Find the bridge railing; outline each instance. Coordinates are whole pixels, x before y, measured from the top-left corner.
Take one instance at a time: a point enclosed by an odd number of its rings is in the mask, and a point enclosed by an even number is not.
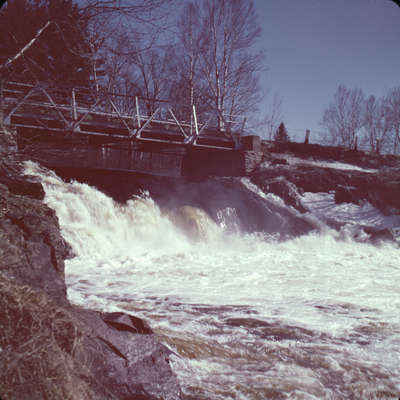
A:
[[[132,140],[169,143],[173,144],[228,149],[237,149],[240,145],[239,138],[241,133],[244,129],[245,119],[237,116],[216,115],[212,113],[204,114],[206,121],[199,122],[195,105],[176,108],[171,102],[164,100],[139,97],[104,91],[97,91],[84,88],[56,87],[40,83],[35,85],[23,83],[1,81],[0,96],[0,123],[10,125],[47,130],[53,132],[71,132],[87,135],[105,135]],[[223,120],[223,129],[220,127]]]

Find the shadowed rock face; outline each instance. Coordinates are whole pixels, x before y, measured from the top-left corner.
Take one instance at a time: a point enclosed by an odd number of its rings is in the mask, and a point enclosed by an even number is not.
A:
[[[277,154],[291,154],[304,159],[311,159],[325,161],[338,161],[355,165],[365,168],[377,168],[386,167],[399,168],[400,161],[398,156],[392,155],[386,155],[374,153],[368,153],[361,151],[345,149],[341,147],[291,142],[284,143],[274,142],[263,142],[262,146],[264,154],[270,153]]]
[[[162,208],[178,210],[176,217],[178,224],[190,224],[194,216],[193,209],[208,214],[214,221],[219,222],[218,212],[233,208],[237,217],[238,227],[241,232],[264,232],[268,234],[279,234],[281,239],[292,237],[307,233],[315,228],[312,224],[300,215],[293,212],[280,204],[265,199],[244,185],[239,178],[209,178],[201,182],[184,182],[172,188],[156,199]],[[196,217],[192,225],[198,223],[199,219]]]
[[[0,162],[0,392],[1,399],[24,399],[29,392],[29,399],[124,399],[175,400],[181,398],[180,386],[169,365],[170,351],[158,341],[145,321],[122,313],[102,313],[71,306],[66,297],[66,287],[64,277],[64,259],[71,256],[71,250],[61,236],[57,218],[54,212],[41,202],[44,193],[40,183],[30,182],[20,174],[21,164],[11,160]]]
[[[281,197],[287,206],[292,206],[302,213],[306,210],[302,203],[303,192],[332,193],[337,204],[350,203],[362,206],[367,201],[385,215],[400,215],[400,157],[391,156],[368,155],[361,152],[344,151],[343,149],[310,145],[292,144],[289,152],[287,146],[283,149],[272,144],[273,154],[264,148],[264,164],[251,175],[251,181],[266,193],[272,193]],[[378,228],[361,225],[357,227],[366,233],[371,243],[379,243],[383,241],[397,241],[397,233],[391,228]],[[346,222],[339,222],[331,218],[324,221],[333,228],[340,230]],[[335,164],[329,165],[333,161],[345,162],[346,166],[338,164],[338,168],[334,168]],[[323,159],[324,154],[328,156],[328,160]]]
[[[0,269],[8,276],[38,289],[42,289],[55,300],[62,303],[66,301],[66,289],[64,277],[64,260],[70,253],[70,248],[62,238],[59,229],[58,220],[53,210],[44,205],[41,200],[45,196],[40,184],[27,181],[19,175],[19,168],[17,164],[2,162],[0,168],[0,261]]]
[[[263,147],[264,159],[270,166],[262,170],[256,171],[252,176],[252,181],[260,186],[269,184],[278,178],[283,179],[295,185],[299,193],[304,192],[327,192],[334,191],[336,203],[348,202],[359,204],[363,201],[367,201],[376,207],[384,214],[400,214],[400,157],[393,155],[383,155],[343,149],[339,147],[325,146],[313,144],[291,143],[271,143],[265,142]],[[318,161],[342,162],[354,166],[354,169],[343,170],[318,166]],[[285,161],[293,156],[297,158],[297,162],[291,165]],[[293,199],[289,196],[282,196],[288,205]],[[367,172],[357,169],[357,167],[376,170]],[[307,161],[313,161],[313,166]]]
[[[342,170],[302,164],[282,166],[271,167],[253,174],[252,181],[259,186],[265,188],[268,184],[272,189],[272,193],[275,185],[270,185],[278,178],[282,179],[294,185],[299,192],[327,192],[334,191],[337,203],[345,202],[349,202],[357,204],[364,200],[369,202],[380,210],[384,214],[400,214],[400,172],[395,169],[391,171],[375,172],[375,173],[350,170]],[[301,210],[297,205],[288,191],[288,195],[282,197],[288,205],[292,205]],[[279,190],[278,195],[283,193]]]

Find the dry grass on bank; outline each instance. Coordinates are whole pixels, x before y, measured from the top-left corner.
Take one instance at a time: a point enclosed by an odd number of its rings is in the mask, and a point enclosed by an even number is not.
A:
[[[75,364],[72,356],[81,343],[80,333],[73,318],[67,311],[53,303],[46,295],[27,286],[21,286],[10,280],[0,273],[0,396],[1,400],[46,399],[80,399],[84,400],[93,398],[90,388],[80,377],[87,374],[83,367]]]

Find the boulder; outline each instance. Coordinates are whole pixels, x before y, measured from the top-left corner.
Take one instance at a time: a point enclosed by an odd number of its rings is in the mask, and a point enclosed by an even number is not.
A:
[[[149,325],[143,320],[139,318],[120,312],[114,312],[112,313],[102,313],[101,316],[104,322],[108,325],[120,331],[127,331],[133,333],[145,334],[149,334],[153,333]]]
[[[288,163],[286,159],[280,158],[275,158],[271,160],[271,165],[288,165]]]
[[[356,187],[352,186],[348,186],[338,185],[337,189],[335,191],[335,202],[338,204],[345,203],[349,203],[360,204],[361,199],[366,197],[364,196],[360,196],[360,192]]]
[[[22,166],[18,163],[7,162],[5,159],[0,162],[0,184],[4,185],[8,188],[9,192],[17,195],[26,196],[35,199],[42,200],[44,197],[44,191],[42,185],[38,183],[29,181],[26,177],[21,176]]]
[[[395,232],[391,229],[386,228],[384,229],[379,229],[371,227],[363,227],[364,231],[370,236],[369,241],[375,244],[378,244],[382,242],[389,241],[391,242],[396,241],[396,237]]]
[[[106,398],[156,400],[177,400],[181,398],[181,391],[176,377],[172,371],[169,363],[172,352],[165,346],[159,343],[156,337],[146,323],[138,318],[122,313],[100,313],[75,307],[71,312],[83,327],[82,348],[74,354],[77,363],[86,363],[90,365],[90,385],[95,392],[100,393]]]
[[[302,213],[306,212],[305,208],[302,204],[300,194],[297,188],[293,183],[289,182],[283,177],[279,177],[267,180],[263,182],[260,187],[266,193],[272,193],[280,197],[284,201],[287,206],[291,206],[293,207]]]

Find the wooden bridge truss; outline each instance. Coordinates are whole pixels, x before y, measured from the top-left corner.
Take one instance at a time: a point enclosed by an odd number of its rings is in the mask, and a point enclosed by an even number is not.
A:
[[[225,150],[236,150],[240,148],[240,137],[245,125],[245,118],[225,119],[225,131],[218,130],[215,125],[216,116],[211,114],[205,122],[198,121],[195,104],[185,111],[186,121],[178,117],[182,110],[175,111],[168,101],[149,99],[106,92],[96,92],[80,88],[68,88],[54,87],[41,83],[34,85],[22,83],[1,81],[0,94],[0,124],[16,126],[18,132],[35,132],[32,134],[48,134],[53,136],[61,132],[63,137],[70,134],[94,138],[104,142],[119,142],[161,144],[185,147],[189,146]]]

